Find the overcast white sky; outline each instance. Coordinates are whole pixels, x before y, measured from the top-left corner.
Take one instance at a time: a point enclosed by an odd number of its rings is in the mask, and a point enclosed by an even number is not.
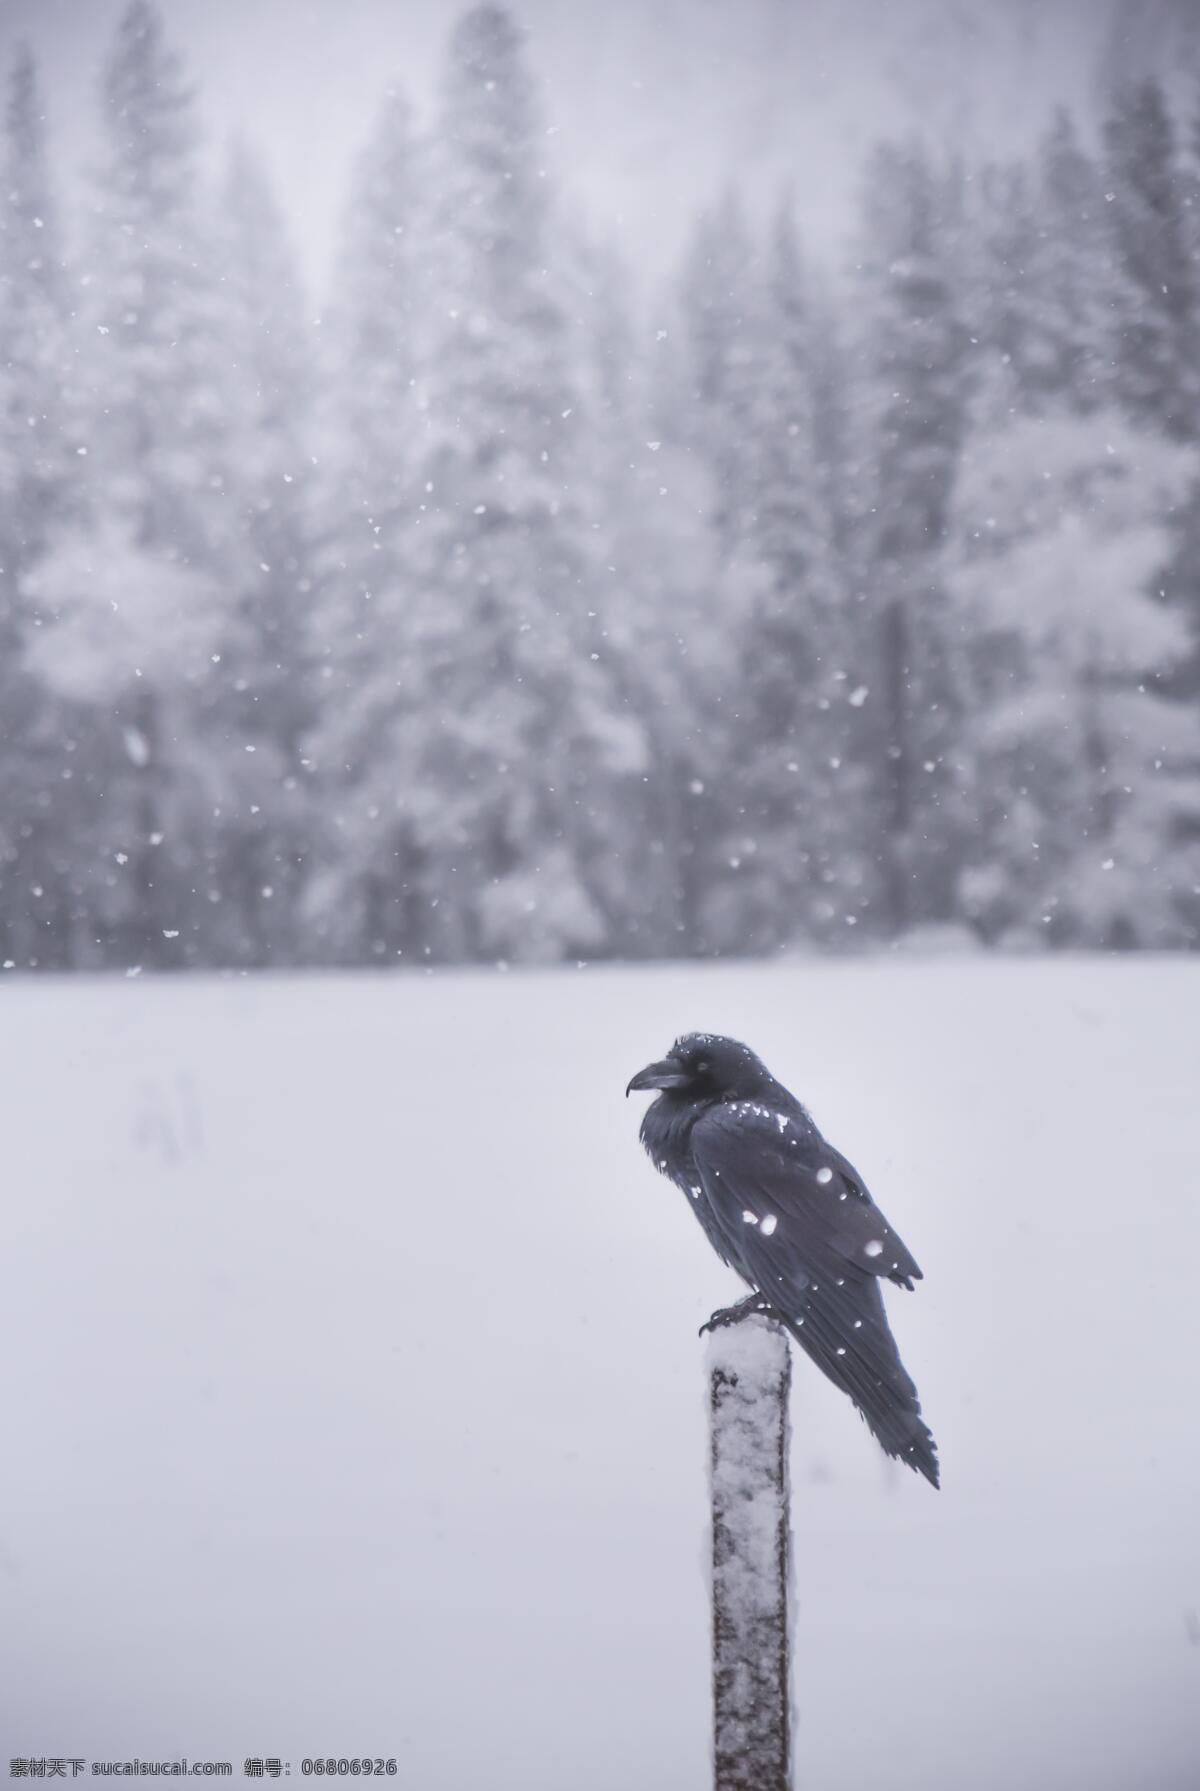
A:
[[[742,0],[522,0],[511,9],[529,26],[532,62],[542,81],[552,169],[650,282],[669,268],[699,204],[736,178],[754,194],[790,179],[810,242],[822,249],[845,240],[863,151],[878,134],[923,127],[951,141],[1005,148],[1040,128],[1055,97],[1086,107],[1113,15],[1130,11],[1125,0]],[[320,290],[352,158],[383,88],[398,80],[426,114],[445,36],[462,7],[456,0],[159,0],[172,36],[189,58],[213,149],[240,130],[261,150],[275,178],[311,277]],[[40,55],[58,156],[74,167],[85,160],[94,125],[96,74],[124,0],[0,0],[0,51],[25,36]],[[1199,10],[1187,0],[1144,0],[1136,11],[1138,43],[1121,54],[1187,61]]]

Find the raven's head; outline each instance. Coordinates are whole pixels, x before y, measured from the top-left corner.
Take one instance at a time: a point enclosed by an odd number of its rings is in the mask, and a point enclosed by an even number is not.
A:
[[[765,1091],[773,1085],[768,1071],[754,1052],[738,1041],[712,1034],[692,1033],[679,1038],[664,1059],[648,1065],[631,1079],[626,1090],[657,1090],[677,1094],[685,1100],[745,1099]]]

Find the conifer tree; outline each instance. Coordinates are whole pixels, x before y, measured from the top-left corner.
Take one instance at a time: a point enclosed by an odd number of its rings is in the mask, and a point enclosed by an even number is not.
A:
[[[663,441],[651,417],[630,299],[631,272],[614,250],[589,236],[576,219],[558,217],[556,229],[577,426],[575,469],[584,542],[614,712],[646,738],[642,775],[611,788],[604,826],[610,847],[595,860],[597,898],[608,927],[605,950],[624,957],[669,956],[680,952],[683,896],[680,859],[695,845],[690,823],[695,800],[685,740],[695,713],[695,691],[679,674],[679,630],[687,630],[705,589],[691,577],[697,559],[694,544],[675,552],[671,475],[664,472]]]
[[[714,208],[700,215],[683,268],[680,289],[686,357],[683,387],[676,395],[682,411],[684,441],[706,466],[711,486],[710,510],[718,551],[723,560],[740,554],[757,504],[752,463],[756,411],[762,403],[766,358],[765,276],[739,194],[731,188]]]
[[[1179,945],[1188,941],[1192,892],[1200,873],[1195,827],[1200,814],[1200,718],[1167,692],[1167,676],[1187,650],[1186,630],[1156,588],[1169,543],[1169,522],[1195,477],[1195,453],[1133,426],[1112,409],[1079,416],[1063,410],[1052,416],[1021,420],[977,440],[967,458],[955,503],[956,593],[972,621],[976,664],[975,749],[979,763],[980,811],[961,888],[966,910],[986,936],[1103,947]]]
[[[51,188],[38,74],[31,53],[24,47],[16,55],[10,74],[4,120],[4,185],[0,200],[0,276],[4,321],[3,388],[3,440],[0,450],[4,578],[14,582],[43,549],[54,514],[63,507],[65,474],[65,274],[56,200]]]
[[[974,184],[967,247],[977,251],[977,258],[965,257],[971,274],[961,295],[969,314],[978,346],[973,409],[977,419],[1005,420],[1015,410],[1022,410],[1040,403],[1042,374],[1036,320],[1041,248],[1037,196],[1030,170],[1023,162],[985,165]]]
[[[534,97],[517,28],[503,9],[485,4],[467,13],[452,36],[433,153],[432,257],[439,296],[421,377],[423,493],[407,663],[398,669],[411,719],[400,761],[406,819],[414,837],[420,937],[430,956],[550,956],[601,950],[610,934],[600,877],[624,783],[644,768],[644,738],[617,698],[603,638],[602,601],[585,525],[567,318],[551,232]]]
[[[206,953],[213,909],[220,907],[211,824],[220,795],[195,774],[204,756],[193,743],[217,681],[233,512],[223,485],[225,408],[216,368],[215,289],[201,237],[192,93],[155,10],[144,0],[131,0],[120,22],[102,86],[103,147],[86,269],[86,301],[78,316],[80,432],[73,519],[25,582],[39,609],[38,666],[47,682],[89,717],[88,773],[94,834],[85,853],[91,926],[102,951],[140,962],[177,962]]]
[[[662,475],[681,495],[681,525],[697,538],[703,569],[694,582],[707,600],[700,628],[711,651],[706,663],[689,648],[699,725],[691,729],[680,759],[677,803],[685,825],[676,845],[683,855],[681,886],[690,937],[704,952],[725,950],[743,909],[741,875],[747,838],[742,787],[743,743],[752,726],[751,702],[742,705],[740,665],[757,572],[749,539],[754,516],[754,410],[764,390],[763,273],[741,199],[733,188],[699,215],[683,259],[674,299],[679,329],[666,332],[668,350],[659,368],[655,434],[672,458]]]
[[[1115,290],[1115,378],[1118,399],[1133,419],[1159,429],[1175,440],[1194,440],[1200,415],[1200,374],[1197,356],[1197,291],[1186,242],[1182,191],[1173,124],[1160,83],[1150,78],[1117,91],[1105,127],[1110,202],[1106,206],[1118,272]]]
[[[819,463],[813,317],[790,207],[786,203],[777,215],[759,287],[744,307],[747,342],[729,366],[729,409],[722,423],[735,428],[745,494],[740,508],[738,549],[745,581],[745,613],[740,617],[729,725],[730,779],[735,806],[722,847],[726,866],[718,880],[709,927],[730,948],[766,947],[800,937],[824,937],[846,925],[846,904],[856,906],[862,871],[854,862],[859,790],[848,746],[853,648],[843,587],[834,555],[834,524]]]
[[[1111,400],[1113,387],[1113,316],[1115,270],[1100,171],[1080,144],[1071,116],[1060,107],[1039,149],[1038,188],[1039,253],[1033,322],[1035,344],[1032,359],[1037,391],[1048,405],[1064,404],[1082,414]]]
[[[66,515],[70,484],[67,389],[66,283],[55,193],[52,189],[38,73],[30,51],[20,48],[8,76],[0,170],[0,307],[4,347],[0,357],[0,740],[5,772],[0,784],[0,878],[6,893],[0,924],[0,956],[20,964],[62,964],[70,959],[76,899],[71,886],[70,845],[76,820],[68,723],[27,661],[35,621],[25,584]]]
[[[957,196],[917,144],[881,148],[869,170],[863,265],[862,352],[871,408],[873,522],[866,588],[874,619],[873,675],[867,680],[874,737],[874,771],[881,839],[879,866],[887,924],[896,929],[952,916],[968,774],[962,726],[961,644],[944,588],[944,553],[948,509],[965,428],[968,393],[965,334],[953,275]]]
[[[314,586],[313,464],[311,446],[316,378],[295,257],[264,171],[244,144],[230,158],[221,207],[223,393],[227,407],[224,483],[234,511],[229,570],[233,582],[220,649],[221,674],[204,720],[207,749],[221,769],[222,805],[217,843],[224,923],[221,960],[264,962],[299,951],[298,895],[313,821],[302,764],[303,744],[312,722],[314,697],[308,634]]]
[[[310,647],[317,672],[318,711],[309,746],[326,824],[312,906],[324,953],[337,958],[395,958],[413,944],[412,838],[406,817],[402,737],[418,694],[405,687],[404,670],[411,655],[414,531],[421,514],[418,484],[421,421],[416,390],[422,264],[418,161],[408,102],[398,87],[388,90],[356,170],[343,230],[329,327],[328,386],[321,415],[328,444],[319,478],[320,572]]]

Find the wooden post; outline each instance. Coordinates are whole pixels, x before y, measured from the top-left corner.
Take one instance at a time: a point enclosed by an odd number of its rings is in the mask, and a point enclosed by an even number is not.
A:
[[[714,1791],[790,1791],[789,1749],[790,1731],[788,1394],[791,1379],[788,1335],[776,1321],[754,1314],[709,1334],[707,1363],[710,1380],[714,1738]]]

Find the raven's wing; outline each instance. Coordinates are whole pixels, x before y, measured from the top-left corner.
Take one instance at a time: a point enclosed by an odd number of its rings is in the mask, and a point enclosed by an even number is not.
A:
[[[754,1102],[715,1105],[702,1116],[692,1131],[691,1144],[698,1169],[707,1167],[714,1186],[724,1180],[737,1198],[717,1201],[736,1252],[755,1222],[768,1221],[767,1236],[778,1241],[771,1258],[786,1256],[791,1248],[802,1245],[812,1265],[839,1271],[848,1262],[871,1276],[883,1276],[907,1287],[923,1275],[914,1257],[877,1208],[853,1166],[812,1127]]]
[[[725,1103],[707,1111],[692,1130],[691,1145],[704,1194],[728,1246],[729,1260],[785,1322],[795,1338],[829,1378],[850,1395],[887,1453],[902,1457],[937,1484],[936,1446],[921,1418],[915,1386],[902,1364],[885,1315],[878,1277],[885,1274],[908,1285],[920,1272],[913,1258],[883,1218],[848,1163],[818,1136],[784,1115],[753,1103]]]
[[[843,1155],[822,1139],[818,1155],[822,1158],[815,1171],[818,1185],[832,1189],[837,1194],[841,1218],[837,1231],[838,1247],[859,1265],[912,1291],[912,1283],[924,1277],[914,1257],[880,1212],[860,1175]],[[826,1168],[833,1171],[827,1183],[822,1177]],[[883,1244],[882,1251],[874,1247]]]

